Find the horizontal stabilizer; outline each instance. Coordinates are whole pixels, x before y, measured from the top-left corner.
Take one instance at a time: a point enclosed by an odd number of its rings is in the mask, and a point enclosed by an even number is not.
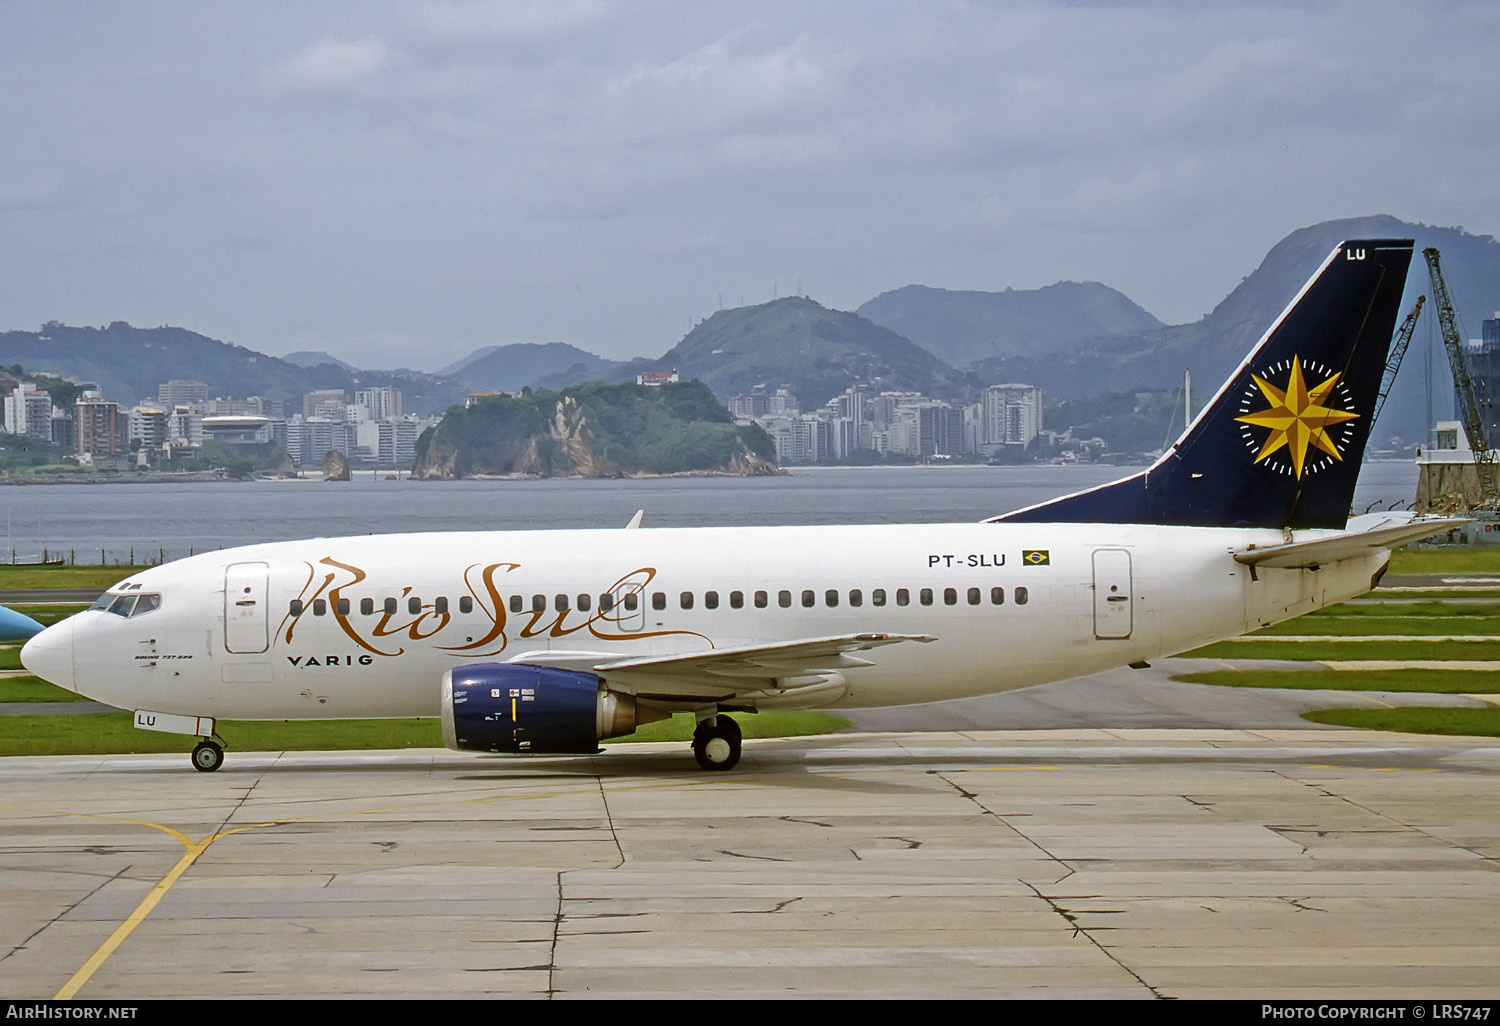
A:
[[[1375,549],[1391,549],[1407,542],[1433,536],[1470,522],[1466,518],[1394,517],[1390,515],[1378,514],[1351,519],[1349,529],[1337,535],[1311,540],[1259,547],[1252,546],[1234,554],[1235,560],[1243,564],[1259,567],[1299,569],[1315,569],[1324,564],[1365,555]]]

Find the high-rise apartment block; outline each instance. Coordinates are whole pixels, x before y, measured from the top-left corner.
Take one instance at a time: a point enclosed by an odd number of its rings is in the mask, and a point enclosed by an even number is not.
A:
[[[50,395],[29,382],[24,382],[17,385],[4,399],[4,429],[8,434],[25,435],[49,441],[52,439],[53,406]]]

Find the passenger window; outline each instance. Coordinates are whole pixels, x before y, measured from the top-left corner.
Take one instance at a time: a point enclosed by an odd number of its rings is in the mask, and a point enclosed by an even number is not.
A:
[[[629,592],[624,597],[624,606],[627,611],[635,611],[639,604],[638,594],[634,592]]]
[[[802,591],[801,600],[802,607],[809,608],[814,606],[816,599],[815,592],[809,589]]]
[[[343,616],[348,616],[351,610],[351,604],[349,599],[342,597],[336,600],[335,608],[338,615]]]
[[[719,602],[719,598],[716,591],[709,591],[705,593],[705,608],[710,609],[717,609]]]
[[[1005,600],[1004,593],[1004,589],[1000,587],[992,587],[991,592],[991,603],[994,605],[1003,605]]]
[[[830,589],[825,592],[825,604],[831,608],[837,607],[839,603],[839,592],[835,589]]]
[[[522,612],[524,607],[524,598],[519,594],[512,594],[509,601],[511,612],[518,613]]]
[[[977,605],[981,604],[982,597],[980,588],[972,587],[967,590],[967,600],[970,605]]]
[[[901,588],[896,590],[896,603],[899,607],[908,605],[910,600],[908,589]]]
[[[792,593],[788,590],[782,590],[778,592],[778,603],[781,608],[790,608],[792,604]]]
[[[1029,597],[1028,589],[1025,587],[1018,587],[1014,589],[1014,600],[1017,605],[1023,605],[1027,604]]]
[[[439,614],[448,614],[448,601],[446,597],[440,597],[434,600],[434,611]]]
[[[383,612],[387,615],[395,615],[398,610],[398,606],[397,599],[393,597],[387,597],[383,603]]]
[[[736,609],[742,608],[744,604],[744,596],[742,592],[738,591],[734,591],[730,593],[729,600],[730,607]]]
[[[766,608],[768,605],[768,593],[762,590],[759,590],[754,593],[754,604],[756,608]]]
[[[289,605],[289,614],[293,616],[299,616],[303,613],[304,606],[303,602],[299,599],[293,599]],[[100,608],[96,603],[95,608]]]
[[[560,612],[565,612],[568,608],[568,597],[563,594],[556,594],[554,597],[554,610]]]
[[[326,615],[327,609],[327,602],[323,599],[319,598],[314,600],[312,604],[312,611],[314,616],[322,616]]]
[[[694,597],[692,592],[688,591],[680,592],[680,607],[685,610],[692,609],[694,602]]]
[[[462,596],[459,601],[459,611],[463,614],[467,614],[472,612],[473,604],[471,596]]]
[[[886,593],[884,589],[873,589],[871,596],[872,605],[879,607],[886,605]]]
[[[851,607],[858,607],[862,605],[862,592],[858,589],[854,589],[849,592],[848,603]]]
[[[652,593],[652,608],[655,610],[665,610],[666,606],[666,597],[664,593]]]
[[[373,599],[368,597],[361,600],[360,608],[361,614],[366,616],[373,615],[374,611],[374,603]]]
[[[951,588],[945,588],[943,593],[945,605],[956,605],[958,600],[957,589]]]
[[[409,613],[414,615],[420,613],[421,609],[421,600],[417,597],[413,596],[408,599],[408,609]]]
[[[614,606],[614,597],[612,593],[601,593],[599,600],[600,610],[606,613],[610,612]]]
[[[531,607],[533,612],[544,612],[546,609],[546,599],[544,595],[540,594],[533,594]]]
[[[584,593],[577,596],[577,609],[584,612],[590,611],[591,606],[591,595]]]
[[[924,606],[930,606],[933,602],[933,591],[929,588],[922,588],[919,593],[919,601]]]

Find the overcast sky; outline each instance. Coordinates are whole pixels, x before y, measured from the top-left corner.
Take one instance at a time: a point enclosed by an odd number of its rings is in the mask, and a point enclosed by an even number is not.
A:
[[[362,366],[435,369],[487,343],[564,340],[606,356],[659,355],[717,307],[759,303],[797,290],[841,310],[910,282],[957,289],[1033,288],[1063,279],[1104,281],[1172,324],[1209,311],[1290,230],[1331,218],[1379,213],[1491,235],[1500,230],[1500,2],[1240,2],[704,2],[254,2],[0,0],[0,329],[34,329],[42,323],[177,325],[273,354],[319,348]]]

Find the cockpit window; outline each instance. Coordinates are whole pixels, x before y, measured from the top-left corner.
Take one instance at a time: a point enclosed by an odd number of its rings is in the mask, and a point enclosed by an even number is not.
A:
[[[130,617],[139,616],[159,608],[161,604],[161,595],[154,593],[119,595],[105,594],[94,602],[90,609],[101,610],[122,617]]]

